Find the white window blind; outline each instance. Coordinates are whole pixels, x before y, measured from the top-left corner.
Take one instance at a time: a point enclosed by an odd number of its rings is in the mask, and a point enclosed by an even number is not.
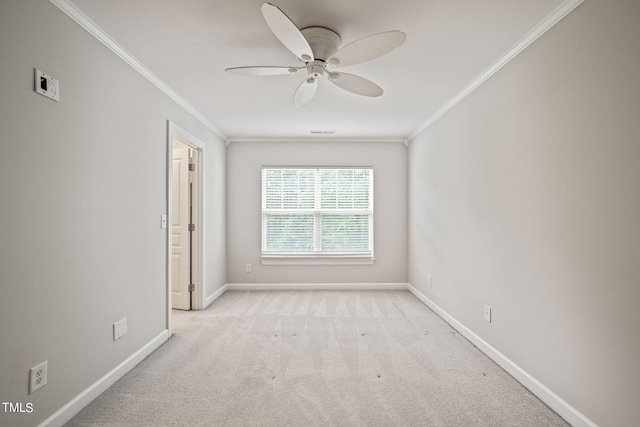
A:
[[[262,167],[262,257],[373,257],[373,168],[354,168],[306,167],[302,168]]]

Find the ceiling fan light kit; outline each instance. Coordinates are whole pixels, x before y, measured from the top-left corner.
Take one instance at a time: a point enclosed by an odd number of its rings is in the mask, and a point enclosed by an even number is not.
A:
[[[227,68],[225,71],[236,74],[255,76],[261,76],[295,74],[304,69],[307,71],[307,77],[294,93],[294,106],[301,107],[312,100],[316,92],[319,79],[324,76],[338,87],[355,94],[371,97],[381,96],[384,92],[378,85],[365,78],[351,74],[327,71],[327,66],[335,67],[359,64],[379,57],[395,49],[404,42],[406,35],[399,31],[391,31],[375,34],[355,41],[341,48],[341,38],[336,32],[328,28],[315,26],[300,30],[279,8],[269,3],[264,3],[261,8],[266,23],[277,38],[305,65],[296,67],[260,66],[238,67]]]

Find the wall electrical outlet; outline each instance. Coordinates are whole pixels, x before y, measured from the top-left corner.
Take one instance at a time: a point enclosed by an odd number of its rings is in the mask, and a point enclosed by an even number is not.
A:
[[[115,341],[117,340],[127,333],[127,319],[126,317],[113,324],[113,340]]]
[[[251,273],[252,269],[252,267],[250,263],[247,263],[245,266],[245,272],[247,273]]]
[[[491,323],[491,307],[487,305],[485,305],[484,308],[484,320],[485,320],[490,323]]]
[[[42,387],[47,384],[47,361],[45,361],[34,367],[29,370],[29,394],[31,394]]]
[[[50,76],[39,70],[35,68],[34,88],[36,92],[42,95],[52,99],[59,102],[59,81],[51,76]]]
[[[432,275],[428,275],[428,284],[430,287],[434,285],[433,284]]]

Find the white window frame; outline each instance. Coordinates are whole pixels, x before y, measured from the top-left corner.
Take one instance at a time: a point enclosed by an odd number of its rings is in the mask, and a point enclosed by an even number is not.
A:
[[[362,265],[373,264],[375,260],[374,255],[374,169],[370,166],[263,166],[261,173],[261,196],[262,200],[261,209],[261,261],[263,265]],[[308,169],[315,170],[315,182],[314,209],[266,209],[265,171],[273,169]],[[368,194],[370,202],[367,209],[324,209],[320,206],[321,198],[320,171],[328,169],[366,169],[370,171],[370,176]],[[275,213],[284,214],[314,214],[314,253],[307,253],[265,252],[266,219],[269,213]],[[366,214],[369,218],[369,245],[370,251],[353,253],[339,253],[321,252],[319,247],[321,235],[321,215],[332,214]]]

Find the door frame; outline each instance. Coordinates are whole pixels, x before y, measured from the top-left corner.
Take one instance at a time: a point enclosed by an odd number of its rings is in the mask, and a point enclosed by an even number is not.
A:
[[[195,287],[192,297],[192,310],[200,310],[204,308],[204,285],[205,281],[203,260],[204,260],[204,201],[204,188],[205,166],[204,162],[205,144],[200,139],[171,121],[167,121],[167,201],[166,264],[167,327],[170,337],[172,333],[171,321],[172,309],[172,244],[173,204],[173,156],[174,140],[178,140],[193,149],[195,166],[193,199],[192,203],[193,215],[192,220],[196,230],[192,233],[192,249],[191,256],[193,264],[193,280]]]

